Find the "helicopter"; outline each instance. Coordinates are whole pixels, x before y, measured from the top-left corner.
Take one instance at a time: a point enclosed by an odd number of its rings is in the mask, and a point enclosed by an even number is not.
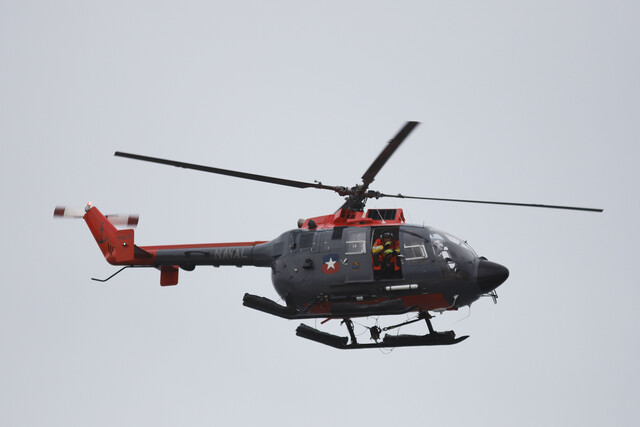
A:
[[[363,183],[350,187],[326,185],[319,181],[305,182],[212,167],[116,151],[114,156],[302,189],[309,188],[332,191],[345,198],[344,203],[332,214],[298,220],[298,228],[287,231],[269,241],[148,246],[137,246],[133,228],[138,222],[137,216],[105,215],[89,202],[82,211],[57,206],[53,216],[84,218],[106,261],[122,268],[101,282],[109,280],[126,268],[152,267],[160,271],[160,286],[177,285],[180,270],[192,271],[199,266],[250,266],[270,268],[272,284],[284,305],[265,297],[246,293],[243,299],[243,306],[289,320],[318,319],[338,319],[347,327],[348,337],[330,334],[302,323],[295,331],[298,336],[339,349],[386,348],[417,346],[452,345],[464,341],[468,336],[456,337],[455,331],[435,331],[431,321],[433,314],[458,310],[483,297],[490,297],[497,303],[497,288],[507,280],[510,271],[504,266],[477,254],[467,242],[432,226],[406,224],[403,209],[365,209],[366,200],[384,198],[414,199],[599,212],[603,209],[550,205],[425,197],[380,193],[369,188],[378,173],[419,122],[409,121],[400,129],[361,177]],[[382,328],[376,324],[368,328],[371,342],[358,342],[351,319],[408,314],[416,312],[415,318]],[[423,319],[428,331],[423,335],[380,334]]]

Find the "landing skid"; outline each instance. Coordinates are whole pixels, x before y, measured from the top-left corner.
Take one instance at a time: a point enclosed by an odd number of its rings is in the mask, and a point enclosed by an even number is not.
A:
[[[415,319],[381,329],[375,325],[369,329],[373,343],[358,343],[353,328],[352,317],[362,317],[403,314],[415,310],[416,306],[406,307],[398,300],[387,301],[374,305],[368,306],[346,303],[334,303],[330,313],[314,313],[297,311],[294,307],[283,306],[269,299],[246,293],[242,305],[270,314],[287,319],[306,319],[326,317],[333,318],[343,318],[343,322],[347,327],[350,337],[342,337],[323,332],[303,324],[296,329],[296,334],[301,337],[340,349],[375,348],[386,348],[416,346],[426,346],[458,344],[469,336],[456,337],[454,331],[436,332],[433,328],[430,320],[431,315],[423,311]],[[424,319],[430,332],[425,335],[391,335],[387,334],[380,341],[380,333]]]
[[[386,348],[418,346],[452,345],[463,341],[470,336],[455,337],[455,331],[450,331],[438,332],[433,330],[428,313],[421,312],[418,320],[424,318],[429,329],[429,333],[425,335],[392,335],[386,334],[380,342],[378,339],[381,330],[375,326],[370,328],[372,339],[377,341],[373,343],[358,343],[353,330],[353,324],[350,319],[344,319],[343,323],[346,324],[351,339],[350,343],[348,337],[342,337],[323,332],[303,324],[296,329],[296,335],[314,341],[336,348],[341,349],[378,348]],[[391,329],[414,321],[410,321],[386,329]]]

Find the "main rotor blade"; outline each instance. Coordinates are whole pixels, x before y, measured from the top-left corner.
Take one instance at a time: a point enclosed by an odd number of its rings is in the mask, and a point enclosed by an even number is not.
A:
[[[440,201],[470,203],[484,204],[501,205],[516,206],[527,207],[546,208],[557,209],[572,210],[594,212],[603,212],[603,209],[567,206],[551,205],[538,204],[518,203],[508,202],[488,201],[472,200],[458,199],[438,198],[426,197],[406,196],[401,194],[393,195],[389,194],[377,193],[375,197],[387,197],[409,199],[429,200]]]
[[[362,177],[363,183],[363,189],[366,190],[370,184],[374,181],[375,177],[394,152],[407,137],[420,123],[413,121],[409,121],[404,126],[388,144],[372,164]]]
[[[324,189],[336,191],[335,187],[324,185],[320,183],[313,183],[291,180],[268,176],[255,174],[200,165],[152,157],[121,152],[118,151],[114,153],[115,156],[156,163],[183,168],[224,175],[240,178],[263,182],[280,185],[298,188],[311,188]]]

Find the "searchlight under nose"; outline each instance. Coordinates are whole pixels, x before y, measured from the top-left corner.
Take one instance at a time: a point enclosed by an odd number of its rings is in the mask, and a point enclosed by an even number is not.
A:
[[[504,282],[505,282],[509,275],[509,270],[505,267],[497,263],[482,259],[479,262],[477,274],[477,280],[480,290],[484,293],[489,293],[495,289]]]

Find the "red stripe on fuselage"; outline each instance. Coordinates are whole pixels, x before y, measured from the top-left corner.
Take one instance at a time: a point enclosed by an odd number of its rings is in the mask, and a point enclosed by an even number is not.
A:
[[[425,295],[413,295],[405,296],[401,297],[405,307],[417,306],[418,308],[414,311],[430,311],[440,309],[446,309],[451,307],[451,303],[446,300],[442,294],[427,294]]]
[[[425,295],[411,295],[400,297],[405,307],[406,308],[415,307],[412,311],[430,311],[451,308],[451,304],[446,300],[442,294],[429,294]],[[308,310],[308,312],[316,314],[325,314],[330,317],[331,315],[331,302],[314,303]],[[354,301],[354,304],[370,306],[374,306],[388,300],[387,298],[382,297],[367,300],[365,301]]]

